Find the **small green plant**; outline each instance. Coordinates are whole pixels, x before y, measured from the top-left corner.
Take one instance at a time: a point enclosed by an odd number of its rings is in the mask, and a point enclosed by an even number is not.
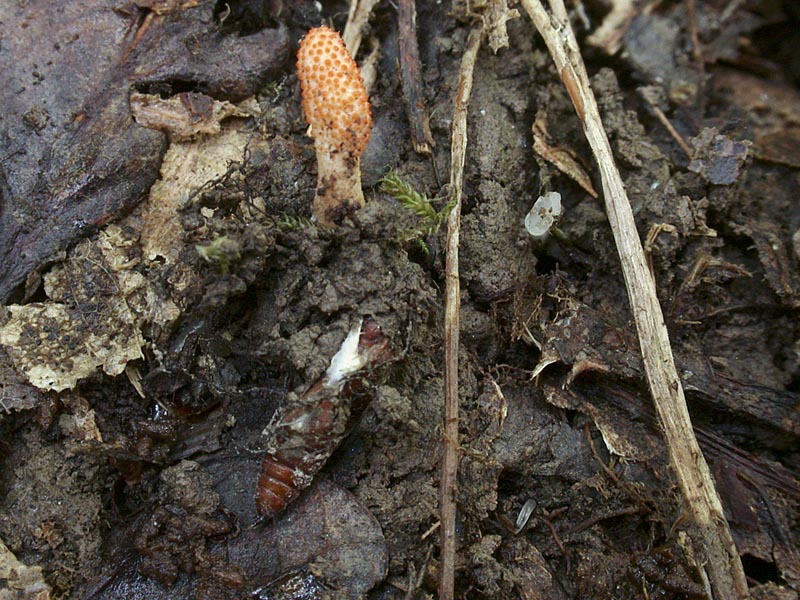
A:
[[[274,103],[280,96],[284,89],[287,78],[284,77],[278,80],[272,80],[266,83],[260,90],[261,95],[268,97],[270,101]]]
[[[241,256],[239,243],[235,240],[223,235],[216,238],[207,244],[199,244],[195,246],[198,253],[204,260],[210,264],[215,265],[220,269],[223,274],[227,274],[231,265],[240,260]]]
[[[283,231],[304,229],[313,225],[312,221],[308,218],[290,215],[283,212],[275,221],[275,226],[279,229]]]
[[[407,209],[413,212],[420,220],[419,227],[403,233],[400,241],[417,240],[424,252],[428,254],[428,247],[423,238],[436,234],[446,220],[454,205],[453,200],[444,205],[441,210],[437,211],[427,196],[416,191],[409,184],[402,180],[395,171],[389,171],[380,181],[382,191],[394,197]]]

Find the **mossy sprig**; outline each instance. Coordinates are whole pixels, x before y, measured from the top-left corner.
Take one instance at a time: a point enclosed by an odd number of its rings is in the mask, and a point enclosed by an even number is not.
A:
[[[424,239],[437,233],[446,220],[454,205],[452,200],[444,205],[438,212],[429,198],[424,194],[417,191],[394,171],[389,171],[380,181],[382,191],[390,195],[399,201],[403,207],[412,212],[419,218],[420,222],[418,227],[406,232],[402,235],[403,241],[416,239],[426,254],[428,249]]]

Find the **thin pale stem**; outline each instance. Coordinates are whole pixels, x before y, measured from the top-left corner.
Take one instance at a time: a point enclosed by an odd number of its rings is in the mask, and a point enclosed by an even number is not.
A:
[[[454,204],[447,221],[447,243],[445,271],[445,315],[444,320],[445,366],[443,451],[440,486],[441,536],[441,563],[439,593],[439,600],[452,600],[454,595],[456,539],[455,533],[457,486],[457,473],[459,458],[458,425],[459,421],[458,368],[460,297],[459,266],[459,238],[463,175],[467,143],[467,109],[472,88],[474,68],[482,36],[482,27],[477,27],[471,32],[462,60],[454,107],[451,148],[451,182]]]
[[[666,327],[656,294],[655,283],[648,270],[643,248],[637,232],[630,204],[619,172],[615,164],[583,61],[562,0],[550,0],[552,17],[538,0],[522,0],[522,4],[544,39],[583,125],[585,134],[597,161],[601,175],[606,210],[620,257],[631,308],[639,336],[646,376],[665,437],[672,466],[695,527],[693,541],[715,597],[721,600],[731,600],[749,597],[746,580],[711,474],[694,435],[681,383],[676,370]]]

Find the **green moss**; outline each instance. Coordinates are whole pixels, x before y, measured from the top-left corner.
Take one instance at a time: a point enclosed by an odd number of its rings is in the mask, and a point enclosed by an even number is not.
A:
[[[416,191],[393,171],[389,171],[380,181],[382,191],[392,196],[400,202],[403,207],[412,212],[418,217],[418,227],[402,232],[399,241],[404,242],[415,240],[419,243],[423,250],[427,253],[428,249],[425,242],[425,238],[436,234],[446,220],[454,205],[454,199],[447,203],[438,212],[426,195]]]
[[[286,214],[281,214],[275,221],[275,225],[278,229],[283,231],[304,229],[313,225],[312,221],[310,219]]]
[[[199,255],[208,263],[219,267],[223,274],[227,274],[231,265],[241,259],[240,250],[240,246],[237,241],[226,236],[219,236],[208,244],[196,245],[195,247]]]

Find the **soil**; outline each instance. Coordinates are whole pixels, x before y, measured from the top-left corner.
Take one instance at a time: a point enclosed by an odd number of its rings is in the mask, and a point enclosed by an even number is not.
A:
[[[345,2],[138,2],[128,5],[96,0],[54,19],[52,3],[42,1],[0,7],[1,70],[9,76],[0,128],[0,302],[0,598],[182,599],[435,598],[439,564],[438,482],[442,440],[444,237],[378,183],[390,169],[440,210],[447,204],[453,103],[465,41],[480,12],[506,3],[416,3],[423,92],[434,143],[432,157],[414,152],[403,102],[396,8],[381,1],[369,23],[382,52],[370,97],[375,125],[361,168],[367,205],[330,230],[309,219],[317,179],[313,142],[306,134],[292,57],[305,30],[326,21],[341,31],[348,11]],[[648,392],[616,248],[597,191],[603,189],[578,119],[543,44],[525,14],[507,21],[509,48],[480,50],[470,104],[460,245],[461,311],[457,597],[505,599],[704,598],[704,589],[682,503]],[[604,45],[591,36],[611,7],[587,1],[573,15],[603,118],[652,267],[699,442],[713,471],[754,599],[800,597],[800,209],[800,63],[796,49],[799,14],[793,2],[722,3],[701,0],[636,7]],[[275,413],[321,379],[348,332],[369,316],[391,341],[392,359],[358,374],[353,408],[347,436],[296,502],[271,520],[256,514],[256,484]],[[540,194],[559,191],[564,211],[552,235],[535,241],[523,228],[524,218]],[[166,130],[179,118],[181,136],[141,127],[128,97],[143,93]],[[534,151],[533,121],[546,124],[547,157]],[[570,155],[569,169],[551,158]]]

